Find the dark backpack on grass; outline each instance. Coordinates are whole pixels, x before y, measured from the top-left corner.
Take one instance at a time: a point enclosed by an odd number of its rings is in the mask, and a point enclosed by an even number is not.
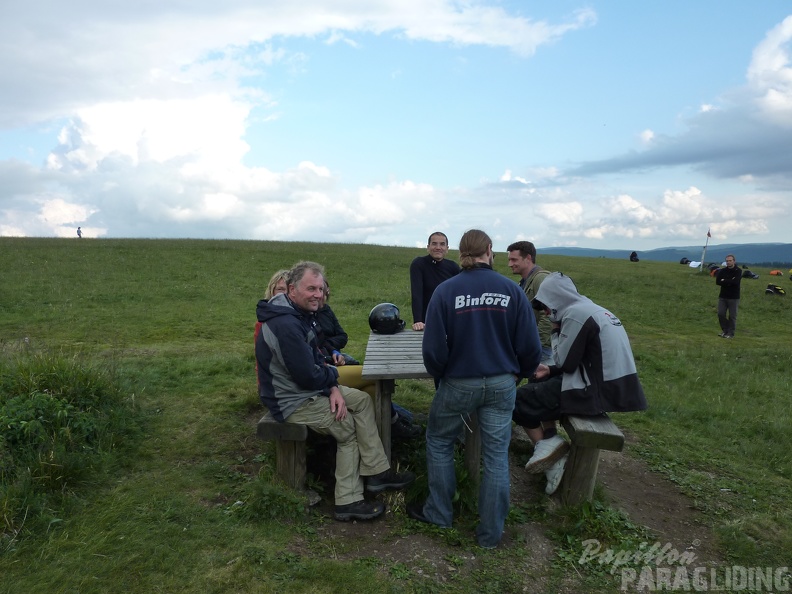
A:
[[[768,294],[785,295],[785,289],[777,285],[769,284],[768,283],[765,293]]]

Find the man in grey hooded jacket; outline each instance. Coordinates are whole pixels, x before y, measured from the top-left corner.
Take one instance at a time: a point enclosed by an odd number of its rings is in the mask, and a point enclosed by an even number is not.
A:
[[[535,473],[545,472],[548,480],[546,491],[549,495],[555,492],[562,477],[569,445],[557,432],[557,421],[565,414],[594,416],[606,412],[623,412],[647,409],[647,402],[637,374],[634,359],[627,334],[619,319],[612,313],[578,292],[571,278],[555,271],[544,278],[532,305],[546,314],[552,325],[551,341],[553,356],[553,365],[540,364],[536,374],[537,381],[518,388],[513,420],[524,427],[534,444],[534,454],[526,465],[527,471]]]

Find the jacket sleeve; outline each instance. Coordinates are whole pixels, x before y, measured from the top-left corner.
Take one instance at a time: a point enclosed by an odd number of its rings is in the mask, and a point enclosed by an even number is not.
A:
[[[413,323],[420,322],[426,322],[423,318],[423,276],[421,268],[421,262],[420,258],[415,258],[410,266],[410,278],[411,306],[413,319]]]
[[[328,318],[332,323],[333,328],[331,333],[325,331],[325,342],[323,346],[330,351],[343,349],[348,344],[348,336],[340,324],[336,316],[332,310],[328,308]]]
[[[338,373],[335,367],[325,365],[314,345],[306,341],[305,331],[298,320],[290,320],[279,328],[278,335],[278,344],[284,366],[291,377],[301,388],[322,391],[328,394],[331,387],[338,385],[337,379]]]
[[[735,266],[733,271],[731,271],[727,268],[719,271],[716,276],[716,285],[725,286],[739,286],[742,278],[742,271]]]
[[[437,298],[438,293],[436,292],[430,301],[427,311],[426,324],[422,341],[422,353],[425,367],[431,376],[437,379],[444,377],[450,354],[448,344],[446,326],[444,316],[442,299]]]
[[[560,330],[552,333],[552,341],[556,364],[565,373],[574,373],[582,363],[586,348],[591,336],[599,332],[599,325],[590,317],[582,324],[572,319],[563,321]]]
[[[517,321],[514,327],[516,332],[513,338],[515,346],[515,352],[519,365],[521,378],[529,377],[534,374],[541,360],[541,343],[538,332],[535,316],[527,298],[522,298],[525,294],[520,291],[518,295]]]

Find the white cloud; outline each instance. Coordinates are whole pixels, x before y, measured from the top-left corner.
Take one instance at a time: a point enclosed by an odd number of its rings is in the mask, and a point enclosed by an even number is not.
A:
[[[189,157],[197,166],[216,169],[239,162],[250,147],[242,140],[250,107],[235,101],[226,96],[210,95],[191,99],[130,101],[98,104],[78,111],[76,118],[65,127],[59,135],[60,145],[48,158],[48,167],[59,169],[68,167],[93,170],[105,158],[113,154],[129,157],[134,164],[145,161],[163,162],[180,157]]]
[[[636,223],[649,223],[657,219],[654,212],[630,196],[628,195],[619,195],[610,201],[610,205],[609,214],[617,218],[623,217],[629,221]]]
[[[551,223],[562,227],[569,226],[579,227],[583,221],[582,217],[584,210],[583,205],[579,202],[569,202],[565,203],[547,203],[538,205],[536,210],[538,215]]]
[[[767,34],[764,40],[754,49],[752,61],[748,69],[747,76],[749,82],[758,95],[758,103],[762,110],[772,116],[774,120],[787,126],[792,125],[792,67],[790,63],[789,44],[792,39],[792,16],[789,16]]]
[[[498,7],[475,3],[459,3],[448,0],[352,0],[343,3],[327,0],[305,0],[290,2],[241,0],[231,3],[196,0],[187,9],[173,0],[133,5],[85,3],[49,3],[44,10],[39,3],[12,3],[5,7],[0,22],[0,89],[0,124],[15,125],[66,116],[97,103],[113,103],[134,96],[142,100],[184,98],[196,94],[239,94],[241,77],[260,74],[263,67],[292,57],[268,44],[280,38],[326,36],[329,42],[342,40],[355,46],[354,36],[360,33],[401,35],[411,39],[467,45],[487,45],[507,48],[520,55],[530,55],[542,44],[553,42],[570,32],[596,23],[596,14],[590,10],[581,10],[566,22],[555,24],[515,16]]]
[[[704,104],[676,137],[657,133],[660,123],[640,133],[644,150],[567,169],[553,163],[523,163],[519,154],[473,174],[486,180],[478,187],[450,187],[424,181],[426,176],[404,173],[380,179],[372,175],[355,186],[344,186],[343,170],[327,153],[309,148],[294,161],[266,167],[252,161],[249,144],[251,125],[269,121],[258,141],[275,155],[282,137],[265,135],[292,116],[289,93],[274,95],[262,90],[274,65],[299,79],[314,65],[303,49],[313,42],[325,52],[344,50],[360,59],[380,38],[397,39],[414,48],[417,40],[450,44],[458,54],[449,58],[450,69],[463,62],[471,72],[476,60],[459,50],[474,45],[508,49],[514,62],[576,30],[594,26],[597,14],[588,9],[555,23],[508,13],[499,2],[436,0],[350,0],[341,4],[327,0],[284,2],[240,0],[227,4],[197,0],[186,10],[173,0],[139,5],[75,3],[52,3],[46,12],[34,3],[9,3],[0,20],[0,126],[18,126],[33,122],[66,122],[44,168],[0,161],[0,234],[72,236],[80,223],[88,236],[176,236],[351,241],[424,246],[427,234],[439,228],[447,232],[453,246],[466,228],[479,227],[508,242],[522,235],[543,244],[593,241],[698,239],[707,224],[724,237],[768,233],[768,223],[779,217],[792,182],[788,157],[792,148],[790,133],[777,125],[792,123],[791,17],[770,31],[754,53],[744,87]],[[382,63],[383,79],[398,87],[416,76],[407,62]],[[742,187],[725,196],[706,181],[738,178]],[[639,180],[662,168],[675,174],[653,188]],[[612,176],[596,186],[593,176]],[[438,157],[453,162],[454,153]]]

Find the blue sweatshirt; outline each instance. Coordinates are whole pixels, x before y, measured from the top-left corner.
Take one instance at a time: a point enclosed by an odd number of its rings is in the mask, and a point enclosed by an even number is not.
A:
[[[541,347],[534,314],[524,293],[518,285],[483,263],[471,269],[466,269],[438,286],[429,302],[422,346],[424,363],[428,372],[435,378],[447,377],[452,378],[489,377],[508,373],[520,377],[529,377],[534,373],[540,361]]]

